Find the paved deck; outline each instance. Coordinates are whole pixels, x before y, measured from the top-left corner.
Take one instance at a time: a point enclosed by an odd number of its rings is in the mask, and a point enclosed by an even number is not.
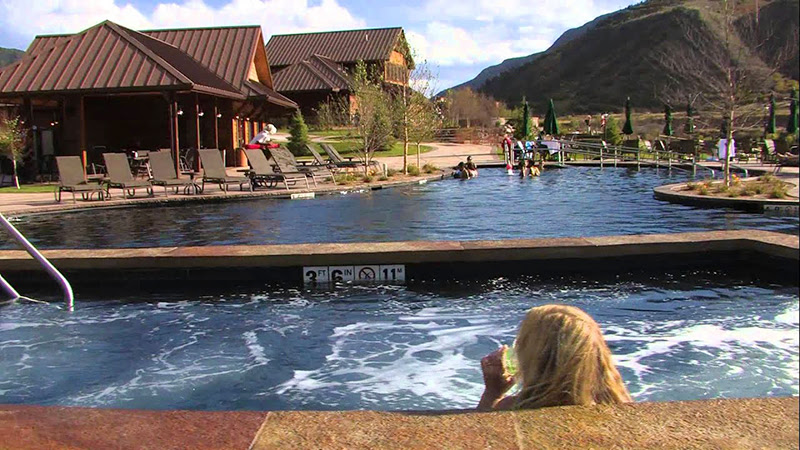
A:
[[[49,448],[82,449],[110,448],[125,449],[424,449],[440,448],[457,449],[643,448],[798,449],[798,397],[785,398],[739,399],[652,403],[583,407],[578,406],[491,413],[456,411],[445,413],[420,413],[355,411],[343,412],[244,412],[154,411],[0,405],[0,447],[10,449],[40,449]]]

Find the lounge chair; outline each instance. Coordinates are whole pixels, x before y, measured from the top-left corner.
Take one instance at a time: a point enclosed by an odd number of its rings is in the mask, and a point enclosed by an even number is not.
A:
[[[278,182],[282,182],[289,191],[289,186],[288,182],[290,181],[294,184],[301,180],[305,182],[307,189],[310,189],[307,176],[303,173],[298,172],[294,173],[285,172],[277,173],[273,170],[266,157],[261,149],[245,149],[244,151],[252,169],[249,173],[252,183],[257,184],[261,182],[269,182],[268,188]]]
[[[155,185],[163,186],[165,190],[165,196],[168,196],[169,188],[174,188],[176,195],[182,186],[186,194],[191,189],[195,189],[195,185],[191,179],[181,178],[177,176],[175,165],[169,150],[165,151],[155,152],[149,152],[150,165],[153,175],[152,184]]]
[[[227,194],[229,184],[239,184],[240,190],[243,190],[243,187],[246,183],[252,193],[253,189],[252,181],[249,177],[231,176],[227,175],[222,158],[218,149],[202,149],[198,151],[203,169],[203,173],[201,189],[203,192],[206,181],[218,184],[225,194]]]
[[[327,168],[333,171],[337,166],[329,160],[325,161],[318,151],[310,144],[306,144],[307,150],[311,153],[315,160],[316,165]]]
[[[335,164],[337,167],[348,168],[363,167],[364,163],[361,161],[354,161],[350,157],[348,160],[344,160],[337,150],[331,144],[322,143],[321,146],[330,158],[331,162]],[[368,164],[375,170],[382,171],[382,166],[378,161],[372,160]]]
[[[316,187],[317,182],[317,177],[334,179],[333,172],[326,167],[316,166],[299,166],[293,154],[287,149],[282,147],[268,149],[271,155],[281,173],[285,172],[294,173],[302,173],[311,178]]]
[[[152,184],[147,180],[135,180],[132,174],[128,159],[126,155],[122,153],[104,153],[103,156],[108,174],[109,179],[107,182],[108,191],[112,188],[122,189],[123,193],[123,198],[127,199],[130,196],[135,196],[136,192],[136,188],[144,188],[150,197],[154,195]]]
[[[66,191],[72,193],[73,203],[76,203],[75,193],[80,192],[83,200],[90,200],[93,194],[97,193],[100,200],[105,200],[104,189],[102,183],[92,182],[88,182],[85,177],[82,162],[80,156],[57,156],[56,159],[59,175],[59,183],[55,189],[54,195],[57,202],[61,202],[61,192]]]
[[[762,142],[762,162],[777,162],[777,153],[775,143],[772,139],[764,139]]]

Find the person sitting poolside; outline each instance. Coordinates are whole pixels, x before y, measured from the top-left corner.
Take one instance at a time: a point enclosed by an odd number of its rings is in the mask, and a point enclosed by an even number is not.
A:
[[[477,408],[482,411],[519,409],[530,409],[553,406],[627,403],[633,402],[612,359],[611,353],[603,337],[599,326],[588,314],[576,307],[561,305],[546,305],[532,308],[522,322],[514,346],[516,357],[517,373],[512,377],[504,363],[505,353],[510,350],[504,345],[481,360],[485,389]],[[519,394],[514,395],[504,395],[516,383],[520,386]]]

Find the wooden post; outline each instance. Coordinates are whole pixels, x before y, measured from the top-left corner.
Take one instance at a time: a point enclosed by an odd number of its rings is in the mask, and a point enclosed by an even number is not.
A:
[[[215,148],[219,150],[219,114],[219,110],[216,97],[214,100],[214,136]]]
[[[177,110],[178,112],[178,104],[174,94],[172,94],[170,102],[170,124],[171,140],[170,145],[172,149],[174,159],[176,166],[176,173],[180,173],[181,168],[180,165],[180,150],[179,127]]]
[[[199,154],[199,150],[201,147],[200,122],[200,111],[198,94],[195,93],[193,98],[194,106],[194,112],[195,144],[194,142],[198,157],[196,158],[194,170],[199,171],[200,167]]]
[[[85,98],[81,95],[79,98],[79,149],[81,153],[84,173],[84,178],[86,177],[87,167],[86,129],[85,110]]]

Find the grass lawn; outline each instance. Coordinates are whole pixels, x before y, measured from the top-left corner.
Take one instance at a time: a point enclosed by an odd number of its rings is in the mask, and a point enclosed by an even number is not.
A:
[[[4,187],[0,188],[0,194],[5,193],[42,193],[44,192],[49,193],[53,193],[55,185],[51,184],[25,184],[21,185],[19,190],[12,186]]]
[[[329,143],[343,156],[355,156],[356,152],[353,149],[358,145],[358,142],[354,140],[350,140],[346,141]],[[377,152],[373,155],[376,157],[386,157],[403,156],[403,146],[402,142],[395,142],[390,151],[385,151]],[[408,155],[416,155],[416,144],[409,144]],[[424,153],[433,150],[431,146],[422,145],[419,152]]]
[[[357,131],[354,129],[336,129],[332,130],[309,131],[309,137],[343,137],[350,136],[352,137],[357,135]]]

